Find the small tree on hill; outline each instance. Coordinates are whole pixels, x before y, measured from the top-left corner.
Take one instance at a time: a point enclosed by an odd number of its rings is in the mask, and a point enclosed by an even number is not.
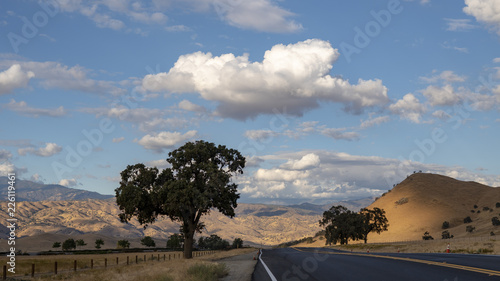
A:
[[[500,225],[500,221],[498,217],[494,217],[491,219],[492,221],[493,226],[498,226]]]
[[[83,239],[79,239],[74,242],[77,244],[75,245],[79,247],[87,245],[84,241]]]
[[[469,215],[468,217],[464,218],[464,223],[471,223],[472,221],[472,220]]]
[[[238,248],[242,248],[243,246],[243,240],[240,238],[235,238],[233,242],[232,247],[238,249]]]
[[[442,225],[442,229],[447,229],[451,226],[450,225],[448,221],[444,221]]]
[[[128,240],[119,240],[117,243],[117,248],[122,249],[129,248],[130,246],[130,244]]]
[[[52,248],[57,248],[61,247],[61,242],[54,242],[52,246]]]
[[[63,242],[62,247],[63,251],[71,250],[72,249],[76,249],[76,243],[74,239],[68,239]]]
[[[427,230],[422,237],[423,240],[434,240],[434,239]]]
[[[184,237],[182,235],[175,233],[176,234],[172,234],[167,241],[166,246],[167,248],[174,249],[179,249],[184,241]]]
[[[471,233],[475,230],[475,227],[469,225],[467,226],[466,227],[466,232]]]
[[[495,208],[500,208],[500,202],[497,202],[495,206],[497,207]]]
[[[104,242],[103,239],[96,239],[95,243],[95,247],[96,249],[100,249],[103,244],[104,246]]]
[[[145,237],[141,239],[141,244],[147,247],[155,247],[155,243],[153,239],[149,236],[145,236]]]
[[[361,228],[361,233],[363,237],[365,243],[367,243],[367,237],[370,232],[374,232],[379,234],[384,231],[387,231],[389,226],[388,221],[385,215],[385,211],[382,209],[376,207],[372,209],[374,210],[370,210],[366,208],[361,209],[360,213],[364,218],[364,224]]]
[[[450,239],[454,237],[454,236],[449,233],[450,232],[446,230],[442,232],[442,239]]]

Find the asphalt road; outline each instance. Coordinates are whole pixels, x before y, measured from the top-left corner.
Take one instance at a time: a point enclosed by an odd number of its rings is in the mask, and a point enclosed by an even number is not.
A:
[[[458,281],[481,280],[500,280],[500,256],[452,254],[371,254],[342,252],[329,249],[301,248],[283,248],[263,251],[252,277],[253,281],[276,281],[325,280],[359,281],[363,280],[378,281],[389,281],[393,280],[416,281]]]

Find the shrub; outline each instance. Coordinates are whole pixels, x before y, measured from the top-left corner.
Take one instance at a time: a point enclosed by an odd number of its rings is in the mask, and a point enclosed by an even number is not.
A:
[[[471,210],[471,213],[475,213],[475,210]]]
[[[409,202],[409,199],[405,197],[402,198],[395,202],[396,205],[401,205],[405,204]]]
[[[500,224],[500,219],[499,221],[498,217],[493,217],[492,220],[492,224],[495,226],[499,226]]]
[[[54,242],[52,246],[52,248],[57,248],[61,247],[61,242]]]
[[[490,236],[495,236],[495,234],[492,230],[490,233]]]
[[[472,220],[469,215],[468,217],[464,218],[464,223],[471,223],[472,221]]]
[[[442,239],[449,239],[453,238],[453,235],[450,234],[449,231],[446,230],[442,232]]]
[[[123,248],[121,249],[128,248],[130,247],[130,244],[128,240],[119,240],[117,243],[117,248]]]
[[[422,237],[423,240],[434,240],[434,238],[430,235],[428,231],[426,231]]]
[[[444,221],[442,225],[442,229],[447,229],[451,226],[450,225],[448,221]]]
[[[497,202],[495,206],[497,207],[495,208],[500,208],[500,202]]]
[[[483,207],[483,211],[487,211],[491,209],[488,207]]]
[[[476,209],[479,207],[476,205],[473,206],[475,210]]]
[[[478,209],[477,214],[481,213],[480,209],[479,211]]]
[[[469,226],[466,227],[466,232],[471,233],[475,230],[475,227],[469,225]]]

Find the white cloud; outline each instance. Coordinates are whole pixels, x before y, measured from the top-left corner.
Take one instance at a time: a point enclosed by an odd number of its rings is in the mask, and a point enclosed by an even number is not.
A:
[[[426,109],[424,105],[420,103],[420,102],[413,94],[409,93],[395,103],[390,105],[389,108],[391,112],[398,115],[402,118],[407,119],[415,123],[420,123],[420,119],[422,114],[426,112]]]
[[[376,125],[381,125],[379,124],[385,123],[390,121],[390,116],[380,116],[375,118],[367,120],[362,122],[360,126],[361,129],[364,129],[372,127]]]
[[[286,170],[277,168],[275,169],[258,169],[255,174],[255,179],[263,181],[283,181],[292,182],[298,179],[303,179],[309,177],[309,172],[305,171]]]
[[[31,78],[35,77],[35,74],[31,71],[23,71],[19,64],[12,64],[7,70],[0,72],[0,95],[7,94],[11,93],[14,89],[26,87]]]
[[[53,62],[49,61],[45,62],[25,61],[0,61],[0,67],[3,67],[9,64],[16,64],[16,73],[19,73],[21,67],[28,72],[24,76],[24,86],[27,82],[26,77],[30,78],[35,77],[40,81],[41,86],[49,89],[52,88],[58,88],[68,90],[73,90],[106,95],[108,94],[117,95],[125,94],[125,89],[119,87],[116,82],[112,81],[96,80],[90,78],[87,76],[93,72],[78,65],[71,67],[63,65],[58,62]],[[0,82],[2,81],[0,72]]]
[[[317,167],[320,165],[320,160],[319,156],[313,153],[310,153],[303,156],[303,157],[298,160],[290,160],[286,163],[283,166],[293,170],[306,170]]]
[[[77,181],[74,179],[63,179],[59,181],[59,185],[61,185],[67,187],[73,187],[77,186]]]
[[[445,30],[452,31],[467,31],[475,28],[478,27],[470,23],[472,21],[469,19],[455,19],[445,18],[446,23],[447,25],[447,29]]]
[[[285,33],[294,32],[302,30],[302,25],[290,19],[294,14],[280,7],[275,5],[271,0],[235,1],[217,0],[214,3],[217,13],[227,21],[230,25],[245,29],[249,29],[266,32]]]
[[[445,85],[444,87],[440,87],[431,85],[422,91],[423,95],[427,98],[432,106],[452,106],[459,103],[461,100],[460,96],[456,93],[451,85]]]
[[[497,0],[465,0],[466,7],[463,8],[463,11],[467,14],[475,17],[477,21],[485,23],[490,26],[500,35],[500,2]]]
[[[337,60],[339,53],[328,42],[316,39],[312,39],[288,45],[276,45],[266,52],[262,62],[250,62],[248,53],[238,57],[232,54],[225,54],[215,57],[210,53],[198,52],[181,56],[168,73],[161,73],[145,76],[141,84],[146,90],[159,92],[164,91],[176,93],[199,93],[203,99],[218,102],[217,113],[222,116],[238,119],[253,118],[260,114],[271,114],[278,108],[286,108],[287,114],[300,116],[307,110],[318,107],[318,101],[325,101],[342,103],[347,111],[359,113],[366,107],[381,106],[388,102],[387,89],[380,80],[365,80],[359,79],[358,84],[354,85],[343,79],[329,75],[333,63]]]
[[[435,83],[441,81],[447,82],[448,83],[459,82],[463,82],[467,79],[466,78],[465,76],[460,76],[454,73],[453,71],[448,70],[440,73],[440,74],[429,77],[420,77],[420,81],[421,80],[427,83]]]
[[[182,100],[178,105],[179,108],[184,110],[196,112],[202,113],[208,111],[202,106],[197,105],[187,100]]]
[[[64,108],[65,107],[61,106],[55,109],[44,109],[29,107],[25,101],[16,102],[14,99],[10,99],[12,100],[7,104],[4,106],[8,109],[19,113],[28,116],[37,118],[37,117],[41,116],[58,117],[65,116],[67,113]]]
[[[125,141],[125,137],[120,137],[118,138],[113,138],[112,141],[114,143],[119,143],[123,141],[124,139]]]
[[[18,149],[18,154],[24,156],[27,154],[32,154],[43,157],[49,157],[54,155],[62,151],[62,147],[58,145],[55,143],[46,143],[44,147],[37,148],[33,147],[22,148]]]
[[[162,153],[166,149],[170,149],[172,148],[180,143],[184,142],[193,138],[197,135],[197,131],[192,130],[183,134],[179,132],[163,132],[152,134],[146,135],[139,140],[134,140],[139,144],[145,148],[152,150],[158,153]]]
[[[496,58],[494,58],[493,61],[495,63],[500,63],[500,57]]]
[[[432,116],[433,116],[439,119],[443,120],[447,120],[452,117],[451,116],[450,114],[442,110],[438,110],[434,112],[433,111]]]
[[[322,130],[321,129],[321,133],[326,136],[333,138],[337,140],[347,140],[349,141],[358,140],[360,136],[358,133],[354,132],[346,132],[346,128],[326,128]]]

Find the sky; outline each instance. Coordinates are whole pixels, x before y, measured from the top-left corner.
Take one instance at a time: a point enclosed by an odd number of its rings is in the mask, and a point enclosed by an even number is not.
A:
[[[120,173],[128,165],[142,163],[162,169],[168,167],[168,153],[189,141],[204,140],[239,150],[247,158],[244,174],[233,177],[244,203],[294,204],[307,202],[321,204],[333,201],[379,196],[415,171],[434,173],[500,187],[500,113],[500,2],[496,0],[386,0],[325,1],[269,0],[154,0],[150,1],[84,0],[0,1],[0,175],[15,173],[17,178],[111,194],[119,185]]]

